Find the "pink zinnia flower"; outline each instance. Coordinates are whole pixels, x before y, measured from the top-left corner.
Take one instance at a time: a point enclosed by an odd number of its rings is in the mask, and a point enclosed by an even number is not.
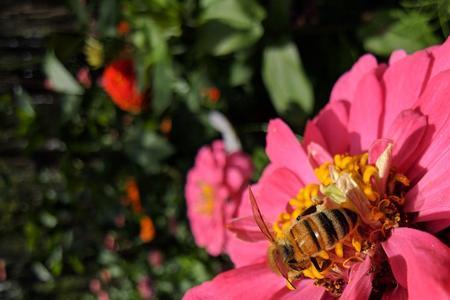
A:
[[[150,278],[147,276],[143,276],[145,277],[140,278],[137,285],[138,292],[142,299],[147,300],[152,298],[154,294]]]
[[[432,234],[450,226],[450,181],[445,177],[450,171],[450,42],[408,55],[402,50],[392,53],[388,65],[379,64],[371,54],[361,57],[349,72],[345,73],[332,89],[330,101],[317,117],[307,124],[303,141],[299,142],[288,126],[279,119],[271,121],[268,128],[266,152],[271,162],[258,183],[251,188],[273,236],[277,239],[286,239],[296,219],[309,208],[314,207],[320,212],[327,212],[333,208],[345,208],[356,212],[359,220],[356,225],[347,219],[344,223],[357,230],[342,230],[347,236],[334,242],[334,247],[316,253],[314,258],[325,267],[320,271],[312,264],[282,273],[297,287],[289,290],[283,277],[273,272],[267,260],[268,242],[248,216],[254,215],[248,197],[245,193],[236,219],[230,226],[242,240],[234,238],[230,241],[229,252],[236,267],[187,292],[184,299],[206,299],[218,297],[222,299],[322,299],[341,295],[343,299],[367,299],[371,297],[387,299],[448,299],[450,295],[450,248]],[[308,220],[309,225],[319,226],[315,217]],[[316,236],[321,244],[326,238],[320,234]],[[344,226],[333,224],[336,231]]]
[[[235,214],[239,203],[243,189],[247,184],[252,172],[252,168],[250,159],[248,155],[240,151],[228,153],[222,141],[217,140],[213,142],[211,146],[205,146],[201,148],[197,154],[194,167],[188,172],[185,194],[187,202],[188,216],[196,244],[204,248],[212,255],[218,255],[225,250],[227,243],[227,232],[225,226]]]

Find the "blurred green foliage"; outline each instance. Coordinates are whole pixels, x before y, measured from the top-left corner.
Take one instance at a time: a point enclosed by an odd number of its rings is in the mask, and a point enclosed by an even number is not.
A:
[[[265,125],[271,117],[282,116],[300,133],[306,121],[326,103],[332,84],[363,52],[372,52],[384,61],[394,49],[402,48],[409,52],[443,41],[448,31],[448,1],[325,1],[151,0],[109,0],[91,1],[67,0],[64,4],[48,0],[39,2],[7,0],[1,5],[0,19],[5,26],[0,30],[0,200],[0,259],[6,263],[6,279],[0,282],[0,299],[96,299],[93,283],[98,280],[111,299],[141,299],[137,286],[140,279],[149,276],[156,299],[179,299],[185,290],[210,278],[232,265],[226,256],[212,258],[194,244],[186,215],[183,192],[186,173],[192,165],[197,149],[220,136],[208,124],[206,116],[212,109],[222,111],[234,125],[246,151],[252,155],[256,180],[267,163],[263,148]],[[137,115],[124,112],[115,106],[99,84],[103,66],[118,57],[132,57],[135,63],[140,87],[150,90],[150,108]],[[137,180],[144,212],[152,218],[156,228],[156,239],[146,244],[139,239],[139,216],[121,202],[125,192],[125,183],[130,177]],[[92,86],[84,86],[77,79],[78,70],[89,65],[89,54],[100,64],[89,68]],[[218,89],[218,100],[208,95],[211,88]],[[120,23],[126,24],[125,30],[117,30]],[[23,13],[24,3],[32,7]]]

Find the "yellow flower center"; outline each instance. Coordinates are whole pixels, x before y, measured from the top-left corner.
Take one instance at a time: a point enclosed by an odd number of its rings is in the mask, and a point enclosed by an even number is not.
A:
[[[344,238],[336,241],[332,247],[323,248],[313,256],[315,262],[300,270],[289,270],[289,282],[306,277],[314,280],[316,285],[324,286],[331,294],[340,295],[345,287],[346,282],[345,271],[357,262],[363,261],[365,257],[374,255],[376,245],[386,238],[390,228],[398,226],[406,221],[401,209],[405,199],[404,192],[409,183],[408,177],[398,173],[391,169],[384,185],[378,167],[368,163],[368,152],[358,155],[339,154],[334,156],[333,161],[324,163],[313,171],[319,180],[320,184],[309,184],[302,188],[295,197],[289,200],[287,209],[279,215],[278,219],[273,225],[273,230],[277,238],[283,238],[295,224],[308,216],[312,216],[315,212],[309,213],[304,211],[314,206],[317,212],[326,212],[332,209],[346,209],[355,212],[358,216],[358,221],[354,228],[348,230]],[[308,221],[317,227],[314,232],[320,241],[320,232],[327,232],[331,229],[322,228],[314,222]],[[339,226],[330,223],[330,227]]]
[[[213,187],[209,184],[204,182],[200,182],[199,184],[200,190],[200,199],[199,203],[197,207],[197,211],[201,214],[208,216],[212,215],[214,211],[214,204],[215,192]]]

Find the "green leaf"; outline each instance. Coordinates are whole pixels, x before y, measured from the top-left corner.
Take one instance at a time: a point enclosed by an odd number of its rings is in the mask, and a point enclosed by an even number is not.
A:
[[[261,22],[265,17],[265,10],[255,1],[251,0],[247,1],[231,0],[204,0],[202,3],[203,10],[200,16],[199,23],[201,26],[199,30],[197,45],[197,49],[201,53],[208,53],[219,56],[228,54],[247,47],[256,42],[263,35],[263,29]]]
[[[40,215],[40,220],[42,224],[49,228],[53,228],[57,225],[58,221],[56,217],[48,212],[42,212]]]
[[[265,11],[256,1],[252,0],[243,1],[237,0],[216,0],[214,1],[203,1],[203,5],[204,9],[200,17],[200,23],[204,24],[209,21],[219,21],[222,23],[238,29],[248,29],[254,27],[255,23],[259,23],[265,16]]]
[[[174,75],[173,76],[173,71],[169,62],[161,62],[154,65],[153,72],[153,76],[152,97],[151,104],[156,114],[160,114],[171,104],[172,96],[172,92],[171,92]]]
[[[378,55],[387,56],[393,51],[397,49],[402,49],[410,53],[424,48],[439,42],[430,23],[430,18],[424,14],[416,11],[412,11],[407,13],[396,10],[380,12],[373,18],[370,24],[365,27],[359,32],[363,39],[364,48],[368,51]]]
[[[119,20],[119,15],[120,9],[119,4],[117,0],[103,0],[100,2],[99,13],[98,28],[103,34],[113,36],[116,32],[116,25]]]
[[[53,278],[53,277],[49,271],[42,263],[38,262],[37,262],[32,265],[32,268],[37,277],[42,281],[46,282],[54,279]]]
[[[53,52],[49,52],[45,58],[44,63],[44,71],[48,79],[53,90],[57,92],[66,93],[64,94],[80,95],[83,93],[83,89],[81,86],[70,73],[56,57]]]
[[[247,48],[253,44],[263,35],[263,28],[258,23],[246,30],[235,29],[225,24],[218,22],[209,22],[209,23],[201,27],[199,31],[199,39],[196,46],[197,50],[201,53],[209,53],[217,56],[226,55],[239,50]]]
[[[136,126],[127,130],[124,140],[124,144],[125,151],[129,158],[145,170],[145,171],[150,173],[158,171],[162,161],[173,153],[173,149],[166,139],[160,136],[148,128]]]
[[[54,276],[58,276],[60,275],[62,270],[62,266],[63,252],[61,247],[56,247],[52,252],[49,257],[47,261],[47,265],[48,265],[51,271],[51,272]]]
[[[252,69],[249,65],[242,61],[238,60],[235,60],[231,66],[230,71],[230,78],[229,80],[231,85],[234,86],[244,85],[244,84],[249,82],[252,75],[253,70]]]
[[[21,135],[26,134],[30,128],[31,125],[35,119],[36,114],[32,104],[32,99],[30,95],[26,91],[20,87],[16,87],[14,90],[17,105],[16,112],[17,116],[20,120],[18,128],[18,133]]]
[[[297,105],[301,107],[304,112],[309,113],[313,110],[313,91],[310,82],[304,72],[302,65],[296,46],[292,42],[282,44],[269,46],[264,49],[263,58],[263,66],[262,75],[266,88],[267,88],[275,108],[281,115],[286,113]]]

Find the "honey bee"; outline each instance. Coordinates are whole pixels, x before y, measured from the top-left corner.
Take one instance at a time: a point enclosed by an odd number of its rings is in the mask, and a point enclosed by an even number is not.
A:
[[[312,264],[320,271],[324,268],[317,263],[316,258],[322,250],[328,251],[334,248],[336,244],[344,239],[355,230],[358,224],[358,217],[356,213],[347,208],[327,209],[318,212],[314,212],[316,207],[312,206],[296,219],[284,233],[282,238],[275,238],[273,234],[269,229],[260,211],[255,198],[250,188],[249,195],[252,208],[253,216],[260,230],[271,243],[268,252],[269,261],[273,269],[278,272],[292,285],[290,273],[297,273],[307,268]]]

